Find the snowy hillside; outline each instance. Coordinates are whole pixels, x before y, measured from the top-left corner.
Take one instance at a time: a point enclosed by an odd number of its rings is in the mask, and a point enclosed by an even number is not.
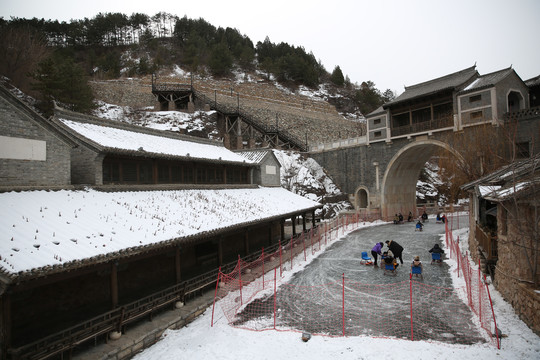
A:
[[[342,210],[352,209],[352,205],[346,200],[346,196],[333,182],[322,167],[313,159],[294,151],[272,150],[281,164],[281,181],[282,187],[292,192],[307,198],[324,204],[323,211],[326,217],[330,217]]]

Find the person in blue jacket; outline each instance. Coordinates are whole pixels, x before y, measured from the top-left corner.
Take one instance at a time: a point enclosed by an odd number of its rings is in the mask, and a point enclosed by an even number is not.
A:
[[[381,242],[378,243],[377,242],[373,248],[372,247],[371,254],[374,259],[374,265],[376,268],[377,264],[377,261],[378,255],[382,257],[382,251],[383,243]]]

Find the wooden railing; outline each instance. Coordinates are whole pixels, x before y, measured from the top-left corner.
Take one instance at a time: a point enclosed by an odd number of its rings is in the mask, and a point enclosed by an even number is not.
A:
[[[215,269],[135,301],[124,305],[56,333],[17,348],[8,349],[9,359],[18,360],[28,359],[37,360],[43,360],[62,353],[71,349],[78,345],[94,339],[98,336],[114,331],[120,331],[124,325],[135,322],[145,316],[149,316],[167,306],[173,307],[177,301],[185,302],[188,298],[192,298],[200,294],[204,291],[215,287],[219,269]],[[279,245],[285,246],[290,239],[285,240],[264,249],[267,254],[278,250]],[[221,271],[225,273],[231,272],[237,264],[236,260],[222,266]],[[247,256],[242,260],[250,262],[261,256],[262,249]]]
[[[478,245],[483,253],[486,260],[491,260],[496,259],[498,255],[497,252],[497,237],[485,232],[483,228],[478,224],[476,224],[475,237],[478,243]]]
[[[431,130],[444,128],[454,126],[453,119],[450,115],[449,117],[443,118],[414,124],[391,128],[391,137],[399,136],[414,133],[427,132]]]

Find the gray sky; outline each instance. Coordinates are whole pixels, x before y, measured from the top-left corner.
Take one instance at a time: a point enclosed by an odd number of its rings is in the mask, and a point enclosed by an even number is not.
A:
[[[534,0],[352,0],[277,0],[267,1],[245,0],[198,0],[194,1],[174,0],[148,1],[136,0],[126,1],[96,0],[83,1],[69,0],[0,0],[0,16],[7,20],[11,17],[56,19],[62,21],[94,17],[99,12],[119,12],[129,15],[137,11],[152,16],[161,11],[188,18],[203,18],[214,26],[235,28],[250,38],[254,44],[268,36],[273,43],[286,42],[295,46],[303,46],[307,52],[312,51],[330,73],[337,64],[352,82],[373,81],[380,91],[389,89],[402,93],[404,85],[409,86],[454,72],[476,64],[478,72],[485,74],[512,66],[524,81],[540,74],[540,0]]]

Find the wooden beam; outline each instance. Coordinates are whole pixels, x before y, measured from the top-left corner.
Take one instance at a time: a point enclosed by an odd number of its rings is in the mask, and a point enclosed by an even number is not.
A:
[[[246,255],[250,254],[249,243],[249,232],[247,227],[244,233],[244,249],[245,255]]]
[[[218,265],[221,266],[223,265],[223,238],[221,235],[218,240]]]
[[[8,292],[4,292],[0,298],[0,309],[1,313],[0,324],[0,342],[1,346],[0,351],[0,359],[7,359],[7,351],[12,345],[12,332],[11,301],[11,297]]]
[[[118,284],[117,267],[117,263],[118,262],[115,261],[111,262],[111,275],[110,279],[111,295],[111,308],[114,309],[118,306]]]
[[[181,260],[180,247],[177,247],[175,253],[175,264],[176,278],[176,282],[178,285],[181,281]]]

